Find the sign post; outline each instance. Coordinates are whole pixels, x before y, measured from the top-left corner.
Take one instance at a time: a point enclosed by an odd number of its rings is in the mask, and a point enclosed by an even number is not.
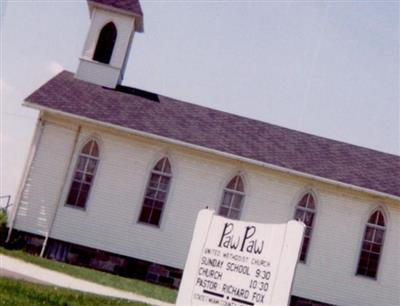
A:
[[[267,224],[253,223],[234,220],[215,215],[213,210],[201,210],[198,216],[176,304],[181,305],[207,305],[242,306],[265,305],[288,305],[290,293],[305,226],[299,221],[290,221],[286,224]]]

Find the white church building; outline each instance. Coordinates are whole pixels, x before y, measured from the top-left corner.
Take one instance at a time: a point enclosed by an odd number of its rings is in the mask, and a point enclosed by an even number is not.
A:
[[[40,112],[24,173],[9,222],[10,236],[19,235],[24,237],[28,251],[51,258],[155,282],[178,288],[188,250],[197,213],[207,207],[228,218],[265,223],[283,223],[293,219],[302,220],[307,225],[293,287],[291,305],[346,305],[379,306],[400,305],[400,157],[296,131],[177,100],[138,89],[120,85],[135,32],[143,32],[143,14],[138,0],[88,0],[91,24],[76,73],[63,71],[26,98],[24,104]]]

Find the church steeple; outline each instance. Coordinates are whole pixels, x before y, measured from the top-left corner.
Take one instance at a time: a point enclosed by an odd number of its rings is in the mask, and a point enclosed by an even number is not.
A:
[[[78,79],[86,81],[110,88],[114,88],[122,82],[125,67],[128,59],[131,43],[135,32],[143,32],[143,16],[139,0],[89,0],[88,3],[91,19],[91,23],[75,77]]]

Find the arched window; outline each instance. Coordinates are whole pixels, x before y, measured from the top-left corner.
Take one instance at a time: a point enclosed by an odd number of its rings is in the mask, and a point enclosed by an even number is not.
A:
[[[147,223],[155,225],[159,225],[163,209],[166,201],[170,183],[172,176],[170,163],[167,157],[165,157],[160,160],[156,164],[151,173],[148,183],[139,220],[141,222]]]
[[[310,193],[306,193],[297,204],[294,219],[304,222],[306,226],[300,255],[300,261],[305,262],[306,260],[308,250],[312,232],[314,217],[316,212],[315,203],[314,197]]]
[[[107,64],[110,63],[111,58],[115,43],[117,35],[117,30],[113,22],[108,22],[102,29],[99,36],[94,54],[93,60]]]
[[[67,199],[66,204],[69,205],[82,208],[85,208],[88,197],[94,178],[96,171],[97,166],[99,159],[99,149],[98,144],[93,140],[89,140],[83,147],[81,151],[76,165],[74,174],[72,182]]]
[[[360,255],[357,271],[357,275],[363,275],[369,277],[375,278],[377,274],[380,256],[382,250],[384,238],[384,234],[386,229],[384,215],[380,210],[376,210],[370,217],[366,226],[363,239]]]
[[[233,219],[239,219],[240,217],[243,204],[243,200],[245,195],[244,190],[244,186],[242,178],[238,175],[231,179],[231,181],[227,185],[224,190],[222,201],[219,210],[219,215],[227,217]]]

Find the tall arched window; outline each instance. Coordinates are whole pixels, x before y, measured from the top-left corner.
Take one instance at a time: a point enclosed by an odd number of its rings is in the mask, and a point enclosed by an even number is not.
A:
[[[300,256],[300,261],[305,262],[306,260],[308,250],[312,232],[314,217],[316,212],[315,203],[314,197],[310,193],[306,193],[297,204],[294,219],[304,222],[306,226]]]
[[[66,205],[69,205],[82,208],[85,208],[88,197],[94,178],[96,171],[97,166],[99,159],[99,149],[98,144],[93,140],[89,140],[83,147],[81,151],[76,165],[72,182],[67,199]]]
[[[238,175],[231,179],[231,181],[227,185],[224,190],[222,201],[219,210],[219,215],[227,217],[233,219],[239,219],[240,217],[245,193],[244,192],[244,186],[242,178]]]
[[[363,239],[359,260],[357,271],[357,275],[363,275],[368,277],[375,278],[377,274],[380,256],[382,250],[384,238],[384,234],[386,229],[385,220],[383,213],[379,210],[376,210],[370,217],[366,226]]]
[[[172,176],[170,163],[167,157],[165,157],[160,160],[156,164],[151,173],[150,178],[148,182],[146,191],[139,219],[140,223],[141,222],[147,223],[159,226],[162,213],[166,201],[170,183]]]
[[[95,51],[93,56],[93,60],[108,64],[110,62],[115,43],[117,35],[117,30],[113,22],[108,22],[102,29],[99,35]]]

